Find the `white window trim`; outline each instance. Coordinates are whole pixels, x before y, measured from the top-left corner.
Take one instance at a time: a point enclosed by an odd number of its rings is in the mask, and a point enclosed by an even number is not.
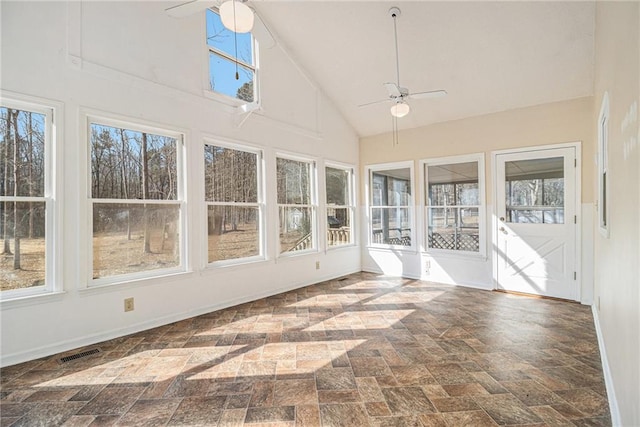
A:
[[[254,65],[246,64],[245,62],[231,56],[207,44],[206,13],[205,11],[204,27],[202,39],[204,42],[204,49],[206,53],[204,76],[204,96],[224,104],[235,108],[239,113],[243,113],[254,110],[260,106],[260,96],[259,71],[260,67],[259,60],[259,44],[252,31],[250,32],[253,46],[252,52]],[[238,62],[238,64],[250,68],[254,74],[253,80],[254,90],[254,100],[250,103],[240,99],[226,95],[211,88],[210,79],[211,72],[209,66],[209,53],[213,53],[233,62]],[[215,6],[208,9],[219,15],[219,12]]]
[[[63,292],[62,265],[62,252],[63,220],[60,200],[63,196],[62,178],[63,164],[62,143],[63,139],[62,122],[64,124],[63,103],[2,90],[0,106],[43,114],[45,118],[45,181],[44,196],[34,197],[23,197],[5,196],[0,200],[30,201],[45,202],[45,285],[41,287],[25,288],[0,292],[0,300],[4,303],[11,301],[22,301],[36,297],[49,296]]]
[[[84,143],[86,168],[85,176],[86,194],[85,213],[86,221],[83,235],[86,242],[85,258],[81,264],[84,271],[85,283],[79,285],[81,289],[97,288],[107,286],[127,284],[133,282],[144,283],[148,280],[168,277],[187,272],[188,256],[186,241],[187,224],[186,183],[186,177],[184,165],[186,133],[154,124],[135,121],[109,114],[91,113],[85,113],[82,139]],[[95,202],[99,203],[154,204],[177,204],[179,208],[180,237],[178,242],[180,255],[180,264],[174,267],[124,274],[95,279],[93,277],[93,206]],[[91,164],[90,129],[92,124],[108,126],[165,136],[176,139],[176,160],[177,165],[176,175],[178,179],[176,200],[170,200],[104,199],[92,199],[91,194]]]
[[[318,216],[318,197],[317,180],[318,163],[316,159],[282,152],[276,152],[274,168],[275,176],[274,182],[276,186],[275,196],[274,200],[276,209],[275,225],[276,259],[291,258],[304,255],[318,253],[319,249]],[[310,163],[310,204],[279,204],[277,198],[277,159],[283,159],[307,163]],[[311,223],[312,231],[313,247],[309,249],[291,252],[281,252],[280,237],[279,211],[281,207],[293,207],[310,208],[312,212]]]
[[[422,241],[422,251],[433,256],[442,256],[479,257],[485,259],[487,252],[486,194],[485,191],[485,183],[486,179],[485,170],[485,159],[484,152],[464,155],[443,157],[420,160],[420,189],[422,212],[422,216],[421,223],[423,224]],[[467,163],[471,162],[478,162],[478,188],[480,205],[473,205],[478,207],[479,217],[479,252],[453,250],[430,248],[428,245],[428,212],[430,208],[428,204],[428,187],[427,182],[428,178],[427,167],[446,164],[463,163]]]
[[[609,238],[610,234],[610,211],[609,207],[610,203],[610,184],[611,178],[609,168],[608,159],[609,155],[608,151],[610,115],[609,96],[608,92],[605,92],[602,102],[597,125],[598,138],[597,155],[597,171],[598,193],[597,198],[598,228],[600,233],[604,238]],[[606,172],[607,178],[605,185],[603,185],[602,178]]]
[[[366,216],[367,246],[371,248],[384,248],[403,251],[415,252],[417,248],[416,239],[415,202],[415,180],[414,161],[405,161],[403,162],[397,162],[369,165],[365,167]],[[372,237],[371,214],[372,207],[371,180],[374,172],[395,169],[402,169],[404,168],[410,168],[410,174],[411,195],[408,205],[396,206],[402,208],[407,208],[409,213],[411,232],[411,246],[372,243]]]
[[[355,190],[355,167],[356,166],[327,161],[324,165],[325,177],[325,190],[324,195],[325,205],[324,209],[326,214],[330,206],[326,202],[327,198],[326,189],[326,169],[331,168],[343,170],[349,172],[348,205],[333,205],[332,208],[347,208],[350,216],[350,242],[342,245],[330,245],[326,243],[327,250],[335,250],[343,248],[355,246],[358,228],[356,226],[356,213]],[[329,228],[325,219],[325,231],[328,232]]]
[[[259,212],[259,217],[258,219],[260,230],[258,234],[259,240],[259,248],[260,254],[255,256],[222,260],[212,262],[208,262],[208,242],[205,237],[202,248],[204,256],[204,268],[207,269],[233,266],[266,261],[266,217],[264,161],[264,150],[239,143],[231,142],[213,138],[205,137],[202,145],[203,149],[205,145],[215,146],[240,151],[257,154],[257,203],[251,203],[217,202],[207,201],[205,196],[206,192],[204,180],[202,199],[204,202],[204,216],[202,225],[203,230],[207,230],[207,211],[209,206],[238,206],[257,207]],[[205,177],[203,169],[203,181]],[[203,159],[203,167],[204,169],[204,157]]]

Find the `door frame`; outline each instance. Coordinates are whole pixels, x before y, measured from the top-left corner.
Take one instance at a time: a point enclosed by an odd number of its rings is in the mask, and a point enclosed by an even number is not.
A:
[[[543,151],[551,149],[566,148],[575,148],[575,192],[574,197],[576,221],[574,234],[575,238],[574,243],[575,251],[574,255],[576,276],[575,281],[575,301],[581,302],[582,294],[582,194],[582,162],[581,141],[575,142],[525,147],[491,151],[491,162],[492,192],[492,211],[489,219],[491,232],[492,278],[492,290],[499,290],[498,283],[498,231],[499,227],[497,215],[498,209],[498,194],[497,169],[497,156],[503,154],[509,154],[538,151]],[[569,195],[565,194],[565,198]]]

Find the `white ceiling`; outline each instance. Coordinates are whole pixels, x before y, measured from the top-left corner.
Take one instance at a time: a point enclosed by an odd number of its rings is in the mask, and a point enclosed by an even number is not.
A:
[[[400,83],[412,92],[445,89],[450,93],[444,98],[409,101],[413,112],[397,121],[400,129],[424,126],[439,122],[591,95],[593,90],[594,25],[595,7],[593,2],[517,2],[343,1],[253,1],[252,5],[276,35],[280,42],[316,82],[362,137],[391,131],[392,125],[388,103],[364,107],[357,105],[388,97],[382,83],[396,80],[393,35],[393,21],[388,12],[391,6],[400,6],[402,14],[397,20],[400,57]]]

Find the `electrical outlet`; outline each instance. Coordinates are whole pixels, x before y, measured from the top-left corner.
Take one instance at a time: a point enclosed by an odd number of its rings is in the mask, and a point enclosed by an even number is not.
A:
[[[427,273],[429,272],[431,265],[430,260],[428,259],[424,261],[424,268]]]
[[[320,261],[316,261],[316,270],[319,270],[320,268]]]
[[[124,301],[124,311],[126,312],[133,311],[134,309],[134,298],[132,297],[130,298],[126,298]]]

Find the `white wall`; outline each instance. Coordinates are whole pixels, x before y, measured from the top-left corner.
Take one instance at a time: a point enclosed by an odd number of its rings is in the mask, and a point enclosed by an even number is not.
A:
[[[500,150],[578,142],[581,147],[581,196],[577,208],[582,237],[580,270],[578,276],[580,283],[580,301],[585,304],[591,304],[593,300],[593,278],[592,269],[593,249],[593,217],[591,211],[593,207],[593,170],[594,142],[592,132],[593,98],[587,97],[435,124],[425,127],[406,130],[399,133],[399,143],[393,146],[391,134],[384,134],[360,139],[360,159],[363,178],[366,165],[410,160],[414,162],[414,197],[417,203],[415,226],[415,234],[420,242],[425,233],[420,207],[420,185],[419,160],[479,153],[483,153],[485,161],[486,226],[487,236],[486,257],[475,257],[452,255],[435,255],[418,251],[395,251],[366,247],[367,235],[362,234],[363,270],[396,274],[438,282],[487,289],[494,289],[491,250],[491,235],[494,207],[491,152]],[[361,204],[366,204],[365,188],[361,187]]]
[[[614,425],[635,426],[640,425],[640,278],[638,267],[640,257],[640,196],[638,190],[640,186],[640,151],[638,145],[640,134],[638,107],[640,99],[640,2],[597,2],[596,14],[595,49],[595,109],[592,124],[595,133],[601,103],[606,91],[610,102],[608,167],[609,195],[609,238],[605,237],[595,228],[595,312],[604,346],[603,358],[611,371],[606,373]]]
[[[260,51],[262,111],[251,114],[239,128],[239,117],[226,105],[206,96],[208,56],[205,47],[204,12],[182,19],[169,18],[164,12],[167,2],[1,2],[2,91],[52,100],[61,104],[64,115],[63,134],[60,149],[62,168],[58,171],[63,191],[58,196],[64,212],[60,260],[63,294],[1,303],[2,365],[8,365],[161,324],[360,270],[360,249],[354,247],[318,252],[285,259],[276,259],[275,153],[281,151],[306,155],[316,159],[321,173],[326,159],[358,166],[358,138],[315,84],[307,79],[279,45]],[[116,115],[133,122],[149,123],[186,133],[188,272],[174,276],[88,289],[84,273],[90,255],[86,253],[90,231],[86,221],[87,141],[82,137],[86,111]],[[206,235],[203,202],[202,140],[204,136],[225,138],[265,149],[267,180],[267,261],[247,265],[203,270],[207,255],[201,251]],[[123,313],[123,298],[135,297],[135,312]],[[324,218],[322,196],[318,218]],[[319,183],[321,190],[325,180],[320,172]]]

